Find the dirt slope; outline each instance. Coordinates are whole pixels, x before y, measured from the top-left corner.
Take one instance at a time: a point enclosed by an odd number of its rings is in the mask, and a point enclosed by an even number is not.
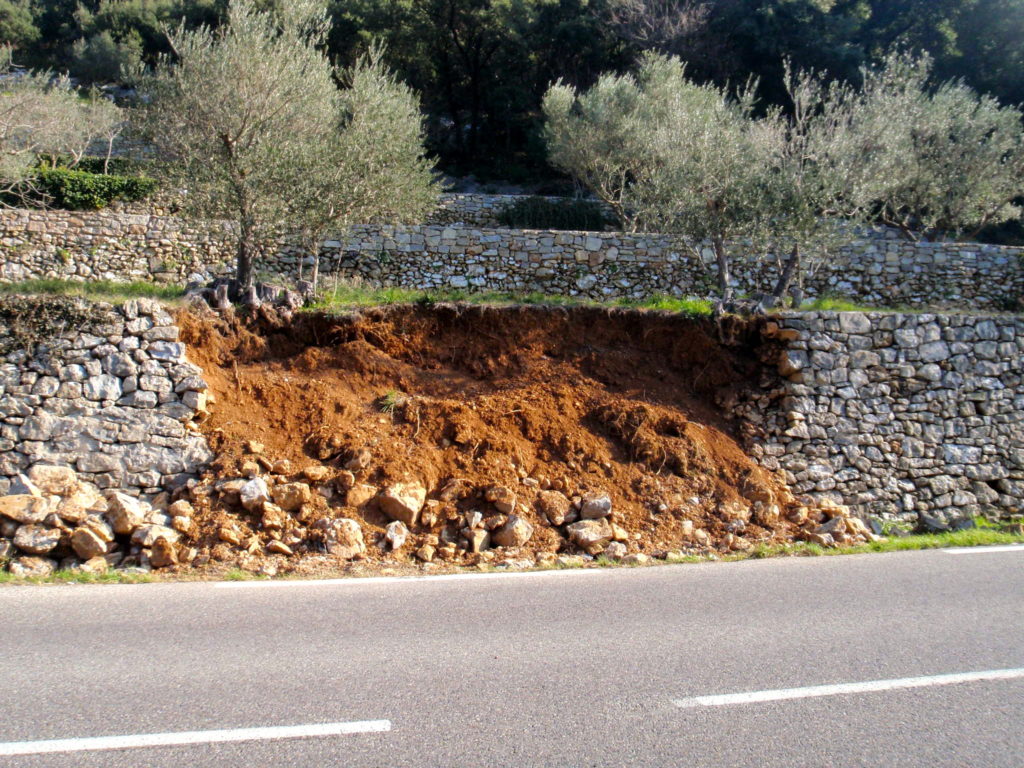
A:
[[[553,489],[576,503],[587,494],[607,494],[613,503],[610,521],[629,552],[659,554],[668,550],[733,549],[791,538],[797,528],[784,517],[796,504],[778,478],[757,466],[741,449],[743,425],[731,421],[720,404],[765,375],[761,357],[771,355],[754,321],[730,328],[731,345],[723,345],[711,321],[653,312],[435,306],[383,308],[346,316],[302,315],[284,324],[269,314],[253,319],[184,315],[180,320],[191,358],[203,368],[215,399],[203,427],[219,457],[215,475],[194,491],[198,541],[204,543],[214,560],[231,558],[231,548],[219,543],[224,526],[232,527],[255,558],[269,540],[284,538],[296,555],[326,551],[314,520],[347,517],[360,522],[368,549],[360,558],[415,562],[412,553],[426,543],[451,562],[474,562],[496,554],[465,552],[467,531],[474,527],[493,531],[508,519],[493,503],[496,485],[515,494],[515,513],[533,525],[533,535],[523,547],[500,549],[499,557],[582,551],[541,512]],[[259,513],[240,509],[234,487],[216,493],[215,481],[260,474],[273,486],[302,480],[310,467],[315,493],[281,530],[268,534]],[[408,545],[392,553],[378,546],[389,518],[367,494],[396,482],[422,483],[429,501]],[[483,519],[466,521],[477,510]]]

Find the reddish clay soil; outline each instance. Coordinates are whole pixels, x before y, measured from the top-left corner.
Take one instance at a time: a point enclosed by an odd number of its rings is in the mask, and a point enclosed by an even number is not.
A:
[[[729,418],[722,406],[768,373],[763,361],[777,353],[767,346],[757,320],[735,320],[723,345],[722,330],[711,321],[655,312],[536,308],[493,308],[438,306],[380,308],[344,316],[301,314],[284,324],[269,313],[253,318],[184,315],[179,319],[191,359],[203,368],[214,399],[202,427],[219,457],[213,473],[220,479],[254,474],[254,459],[270,483],[302,480],[302,470],[319,464],[330,468],[312,507],[291,524],[293,544],[308,535],[311,518],[326,516],[355,518],[363,527],[369,558],[414,563],[413,552],[432,535],[460,529],[465,512],[478,509],[486,518],[498,513],[486,500],[487,488],[506,485],[517,495],[517,513],[535,525],[532,539],[512,556],[579,552],[534,506],[541,489],[557,489],[571,499],[589,492],[607,492],[613,503],[612,521],[628,531],[628,551],[656,555],[672,550],[727,550],[791,539],[798,529],[784,516],[796,503],[778,477],[760,468],[742,449],[745,426]],[[410,544],[392,554],[374,546],[388,521],[370,501],[358,508],[345,507],[346,489],[354,482],[380,487],[406,479],[423,483],[437,517],[414,529]],[[229,559],[226,546],[218,543],[218,530],[226,524],[237,525],[250,552],[258,555],[266,541],[259,519],[212,492],[198,495],[196,541],[205,543],[215,561]],[[286,563],[319,551],[314,536]],[[459,551],[448,561],[477,562],[481,556]],[[775,504],[783,516],[758,515],[756,509]],[[696,544],[685,519],[706,532]],[[263,444],[259,456],[252,455],[250,440]]]

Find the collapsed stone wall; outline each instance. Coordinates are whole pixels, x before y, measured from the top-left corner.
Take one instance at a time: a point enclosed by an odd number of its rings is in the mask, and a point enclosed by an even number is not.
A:
[[[19,474],[38,464],[72,467],[80,477],[102,488],[117,488],[139,493],[155,493],[182,480],[212,458],[205,439],[196,431],[193,419],[205,406],[205,385],[199,368],[188,362],[174,320],[159,303],[141,299],[120,306],[92,305],[91,322],[63,329],[54,327],[29,349],[17,343],[0,356],[0,495],[6,493]],[[26,304],[15,318],[0,322],[0,338],[11,339],[20,331],[15,325],[31,315]],[[20,301],[53,301],[46,299],[24,299]]]
[[[782,470],[793,491],[841,501],[864,512],[912,519],[922,512],[943,520],[985,513],[1019,514],[1024,502],[1024,318],[1007,316],[865,313],[790,313],[778,318],[778,334],[787,346],[779,371],[785,378],[778,407],[766,410],[753,403],[746,414],[766,432],[753,450],[766,468]]]
[[[715,278],[713,254],[706,248],[697,259],[681,239],[659,235],[598,232],[533,231],[424,225],[411,227],[361,226],[324,243],[322,271],[326,279],[362,279],[372,284],[425,289],[457,288],[577,296],[599,299],[644,298],[657,294],[707,295]],[[208,277],[229,273],[234,256],[226,222],[204,227],[168,217],[105,213],[0,211],[0,281],[42,278],[185,281],[196,274]],[[934,308],[971,306],[980,310],[1001,310],[1018,306],[1024,293],[1024,248],[952,243],[913,243],[870,232],[857,237],[804,279],[808,296],[832,294],[879,306],[904,305]],[[777,268],[767,260],[739,258],[733,268],[738,292],[756,293],[772,283]],[[262,259],[258,267],[267,274],[295,278],[307,256],[283,242],[277,253]]]

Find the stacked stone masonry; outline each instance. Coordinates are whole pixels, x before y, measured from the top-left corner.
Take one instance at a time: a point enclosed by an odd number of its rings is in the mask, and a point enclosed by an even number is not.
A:
[[[82,478],[102,488],[118,488],[140,493],[152,493],[181,481],[212,458],[205,439],[196,431],[193,419],[205,406],[205,385],[199,368],[188,362],[173,319],[157,302],[139,299],[111,309],[112,323],[82,331],[71,331],[42,343],[33,350],[16,349],[0,357],[0,495],[6,493],[17,476],[37,464],[71,466]],[[11,331],[0,326],[0,335]]]
[[[359,279],[371,284],[426,289],[455,289],[532,292],[603,299],[648,297],[654,295],[709,295],[716,276],[710,248],[696,258],[682,240],[660,235],[599,232],[532,231],[479,228],[455,224],[400,227],[361,226],[324,244],[322,271],[326,279]],[[234,256],[226,222],[204,226],[169,217],[108,213],[9,210],[0,212],[0,281],[42,278],[185,281],[191,276],[207,277],[229,273]],[[804,280],[807,296],[838,295],[867,305],[941,309],[966,306],[992,312],[1017,307],[1024,295],[1024,248],[952,243],[913,243],[893,238],[889,233],[868,233],[854,239]],[[760,292],[773,282],[777,267],[770,260],[740,258],[735,265],[735,283],[739,292]],[[294,279],[308,257],[283,242],[277,252],[262,259],[258,267],[266,275]]]
[[[1024,505],[1024,317],[867,313],[805,313],[785,315],[778,321],[788,345],[779,370],[786,379],[781,408],[747,412],[768,434],[754,449],[765,467],[783,472],[794,491],[844,502],[865,513],[912,518],[922,511],[944,520],[983,513],[1018,514]]]

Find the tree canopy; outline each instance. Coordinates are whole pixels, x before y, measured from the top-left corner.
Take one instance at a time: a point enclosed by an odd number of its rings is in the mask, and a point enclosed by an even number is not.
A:
[[[1008,105],[1024,102],[1024,0],[332,0],[328,10],[333,29],[325,43],[327,55],[341,66],[352,66],[377,39],[387,42],[386,64],[421,95],[427,113],[427,144],[448,170],[516,181],[545,175],[540,105],[548,84],[559,79],[574,87],[589,88],[604,71],[623,73],[633,68],[644,50],[680,56],[693,80],[724,86],[757,80],[760,109],[775,105],[789,109],[783,61],[788,59],[796,69],[820,72],[826,77],[856,82],[863,67],[879,63],[894,46],[931,56],[937,80],[955,79]],[[89,81],[106,81],[139,59],[149,64],[170,51],[165,28],[217,26],[226,20],[227,0],[0,0],[0,41],[14,45],[17,64],[68,72]],[[263,0],[261,7],[270,9],[274,0]]]

